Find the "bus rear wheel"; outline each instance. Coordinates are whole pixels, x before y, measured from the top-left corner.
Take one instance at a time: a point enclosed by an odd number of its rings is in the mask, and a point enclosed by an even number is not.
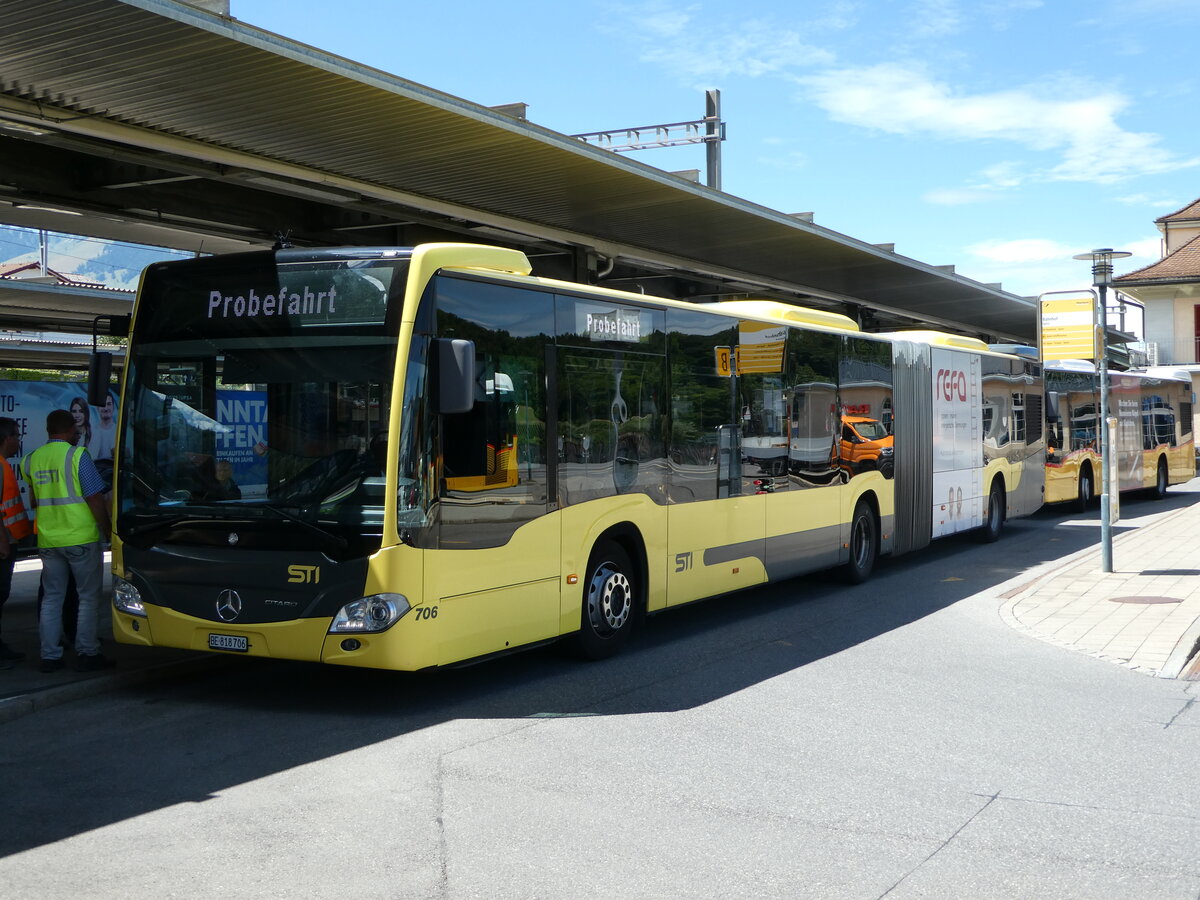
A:
[[[627,641],[632,630],[639,596],[636,571],[626,551],[616,543],[605,542],[597,545],[590,558],[583,586],[580,630],[577,639],[577,647],[585,658],[596,660],[610,657]]]
[[[1152,495],[1154,499],[1159,500],[1165,499],[1169,485],[1169,478],[1166,460],[1160,457],[1158,461],[1155,486],[1152,490]]]
[[[1077,512],[1086,512],[1090,507],[1095,496],[1094,483],[1093,476],[1090,468],[1085,467],[1080,474],[1077,497],[1074,505]]]
[[[979,532],[979,537],[982,542],[987,543],[995,542],[1001,536],[1005,515],[1005,493],[1003,484],[997,479],[992,482],[988,497],[985,522]]]
[[[879,544],[879,532],[874,512],[869,503],[864,500],[859,500],[855,508],[850,528],[849,559],[844,568],[844,574],[847,581],[852,584],[861,584],[870,577],[878,556]]]

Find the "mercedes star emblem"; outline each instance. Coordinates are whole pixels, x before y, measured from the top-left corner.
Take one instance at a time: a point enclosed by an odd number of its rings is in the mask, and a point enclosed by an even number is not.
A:
[[[233,590],[224,590],[219,595],[216,604],[217,614],[222,621],[231,622],[241,614],[243,604],[239,594]]]
[[[227,540],[230,545],[236,545],[239,540],[239,535],[236,533],[229,533]]]

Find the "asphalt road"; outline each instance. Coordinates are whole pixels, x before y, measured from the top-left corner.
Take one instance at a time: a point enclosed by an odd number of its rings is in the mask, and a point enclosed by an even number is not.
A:
[[[548,647],[466,669],[412,675],[235,659],[201,677],[121,691],[40,712],[0,726],[0,895],[10,898],[375,897],[418,898],[913,897],[1200,898],[1200,791],[1197,684],[1155,679],[1021,635],[1000,621],[997,585],[1096,541],[1096,524],[1046,512],[1011,524],[997,545],[954,539],[883,565],[869,584],[849,589],[832,576],[804,579],[656,616],[622,657],[584,664]],[[1123,515],[1135,522],[1200,498],[1183,492],[1160,504],[1124,504]]]

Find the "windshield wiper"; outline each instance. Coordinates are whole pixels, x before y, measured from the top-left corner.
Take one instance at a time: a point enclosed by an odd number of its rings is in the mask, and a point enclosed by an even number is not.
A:
[[[300,516],[290,512],[284,508],[268,504],[262,504],[256,508],[269,511],[288,521],[295,523],[333,543],[340,550],[344,550],[349,546],[349,542],[341,536],[313,522],[308,521]]]
[[[196,522],[210,523],[215,521],[228,522],[235,520],[245,522],[247,518],[263,520],[261,513],[255,514],[256,510],[269,512],[278,517],[301,526],[310,532],[333,544],[339,550],[345,550],[350,543],[339,535],[281,507],[264,504],[253,507],[245,507],[235,510],[229,509],[163,513],[151,517],[149,521],[144,521],[122,528],[118,527],[118,533],[127,539],[161,529],[173,529],[185,523]]]
[[[118,525],[117,534],[124,538],[129,538],[152,531],[160,529],[172,528],[184,521],[195,517],[184,514],[157,515],[148,521],[126,527]]]
[[[159,529],[172,529],[185,522],[208,522],[225,517],[225,511],[208,508],[198,510],[191,507],[185,510],[173,510],[168,512],[150,513],[130,512],[127,517],[133,520],[133,524],[121,528],[119,519],[117,533],[125,537],[131,537]]]

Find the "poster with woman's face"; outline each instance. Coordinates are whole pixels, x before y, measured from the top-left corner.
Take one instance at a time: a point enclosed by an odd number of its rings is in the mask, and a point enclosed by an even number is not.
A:
[[[116,390],[110,390],[104,406],[97,407],[87,404],[87,383],[0,380],[0,415],[12,418],[17,422],[21,438],[21,445],[17,456],[8,461],[15,466],[19,460],[47,442],[46,417],[54,409],[66,409],[71,413],[75,426],[75,444],[88,449],[102,475],[108,479],[115,451],[116,431],[115,413],[117,402]],[[23,495],[26,487],[22,484]]]

